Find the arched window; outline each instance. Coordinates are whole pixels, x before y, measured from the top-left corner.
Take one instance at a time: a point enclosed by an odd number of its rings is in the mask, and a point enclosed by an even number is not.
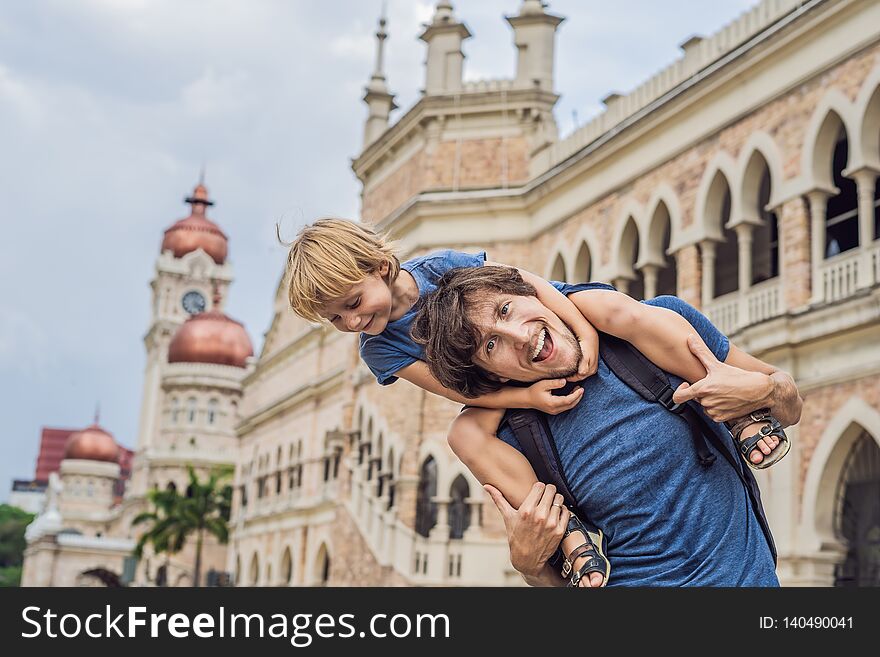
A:
[[[213,425],[217,418],[219,403],[217,399],[210,399],[208,406],[208,424]]]
[[[389,448],[387,460],[389,471],[388,475],[389,475],[387,487],[388,487],[388,496],[387,509],[389,510],[394,507],[395,490],[396,484],[394,476],[394,453],[392,448]]]
[[[625,292],[635,299],[644,299],[644,284],[642,274],[634,267],[639,254],[639,238],[637,226],[633,218],[629,216],[624,229],[619,248],[619,257],[625,283]]]
[[[327,586],[329,581],[330,569],[330,559],[328,550],[326,544],[322,544],[319,550],[315,564],[315,576],[317,580],[316,584],[319,586]]]
[[[192,397],[187,400],[187,418],[189,423],[191,424],[195,423],[196,417],[196,409],[197,411],[196,402],[196,398]]]
[[[576,284],[584,282],[590,282],[592,273],[592,259],[589,247],[584,240],[581,245],[575,260],[572,282]]]
[[[172,491],[176,492],[177,488],[176,484],[172,481],[166,485],[166,490],[168,491]]]
[[[726,226],[730,219],[731,207],[731,193],[727,180],[722,173],[718,172],[714,179],[709,192],[712,201],[707,211],[711,212],[709,220],[717,225],[722,235],[722,242],[717,245],[715,262],[713,291],[716,298],[738,290],[739,286],[739,249],[737,237],[735,231]]]
[[[255,552],[252,557],[250,568],[249,578],[249,584],[252,586],[256,586],[259,581],[259,565],[258,556],[256,552]]]
[[[776,213],[766,209],[771,197],[772,183],[769,167],[761,154],[756,152],[750,160],[746,173],[745,203],[754,206],[746,210],[751,210],[761,222],[753,229],[751,250],[752,254],[752,283],[756,284],[779,276],[779,242],[778,219]],[[751,177],[758,181],[752,190]]]
[[[431,529],[436,525],[437,517],[437,505],[434,499],[437,494],[437,465],[433,457],[428,457],[424,462],[421,468],[417,491],[416,508],[415,529],[417,533],[425,537],[429,535]]]
[[[843,175],[849,156],[849,146],[845,127],[841,125],[837,136],[832,159],[832,173],[834,186],[839,190],[838,194],[828,199],[826,213],[825,259],[859,246],[858,207],[858,195],[855,181]]]
[[[450,539],[461,539],[465,531],[470,526],[470,506],[466,503],[469,496],[469,487],[467,481],[462,475],[458,475],[451,485],[450,492],[450,504],[448,513],[450,532]]]
[[[292,560],[290,548],[287,546],[283,555],[281,565],[281,571],[282,583],[290,585],[292,578]]]
[[[554,281],[567,282],[567,275],[564,261],[561,254],[557,254],[557,255],[551,270],[550,279]]]
[[[848,547],[844,562],[835,567],[835,586],[850,586],[875,587],[880,586],[880,449],[872,436],[866,432],[856,441],[847,457],[838,489],[837,513],[835,520],[838,536]]]
[[[380,434],[377,441],[377,445],[375,461],[375,466],[377,474],[376,496],[381,497],[383,493],[385,477],[383,471],[383,461],[382,457],[383,447],[383,436]]]
[[[177,397],[173,397],[171,403],[171,420],[172,424],[178,424],[180,417],[180,401]]]
[[[668,208],[664,202],[660,202],[652,216],[648,238],[649,244],[648,262],[658,266],[655,287],[653,291],[655,296],[666,295],[675,295],[677,288],[677,273],[675,257],[667,253],[671,240],[671,220]]]

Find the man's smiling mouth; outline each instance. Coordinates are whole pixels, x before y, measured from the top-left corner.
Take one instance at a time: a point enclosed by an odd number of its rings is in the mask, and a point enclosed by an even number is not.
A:
[[[542,328],[539,332],[534,346],[531,353],[531,361],[534,363],[540,362],[548,358],[553,353],[553,341],[547,328]]]

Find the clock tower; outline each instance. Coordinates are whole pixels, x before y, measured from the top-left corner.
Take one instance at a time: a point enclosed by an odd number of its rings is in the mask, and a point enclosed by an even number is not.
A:
[[[206,216],[207,209],[213,205],[201,180],[186,201],[191,207],[190,215],[172,224],[164,233],[160,254],[156,260],[155,273],[150,285],[152,291],[150,324],[144,339],[147,356],[137,446],[137,452],[148,452],[154,443],[159,430],[162,374],[167,367],[169,344],[177,329],[191,316],[208,311],[221,311],[233,276],[231,266],[226,262],[228,249],[227,237],[217,225]]]

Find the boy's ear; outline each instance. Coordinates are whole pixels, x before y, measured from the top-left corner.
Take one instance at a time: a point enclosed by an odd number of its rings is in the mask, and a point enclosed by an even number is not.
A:
[[[388,260],[384,260],[380,266],[378,272],[382,278],[386,277],[390,270],[390,264]]]

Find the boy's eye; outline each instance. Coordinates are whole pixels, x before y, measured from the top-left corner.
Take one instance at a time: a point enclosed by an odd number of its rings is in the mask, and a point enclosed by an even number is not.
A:
[[[359,295],[348,307],[349,309],[353,309],[358,307],[360,303],[361,298]]]
[[[500,313],[501,317],[505,317],[508,314],[509,310],[510,303],[505,303],[502,307],[500,311]]]

